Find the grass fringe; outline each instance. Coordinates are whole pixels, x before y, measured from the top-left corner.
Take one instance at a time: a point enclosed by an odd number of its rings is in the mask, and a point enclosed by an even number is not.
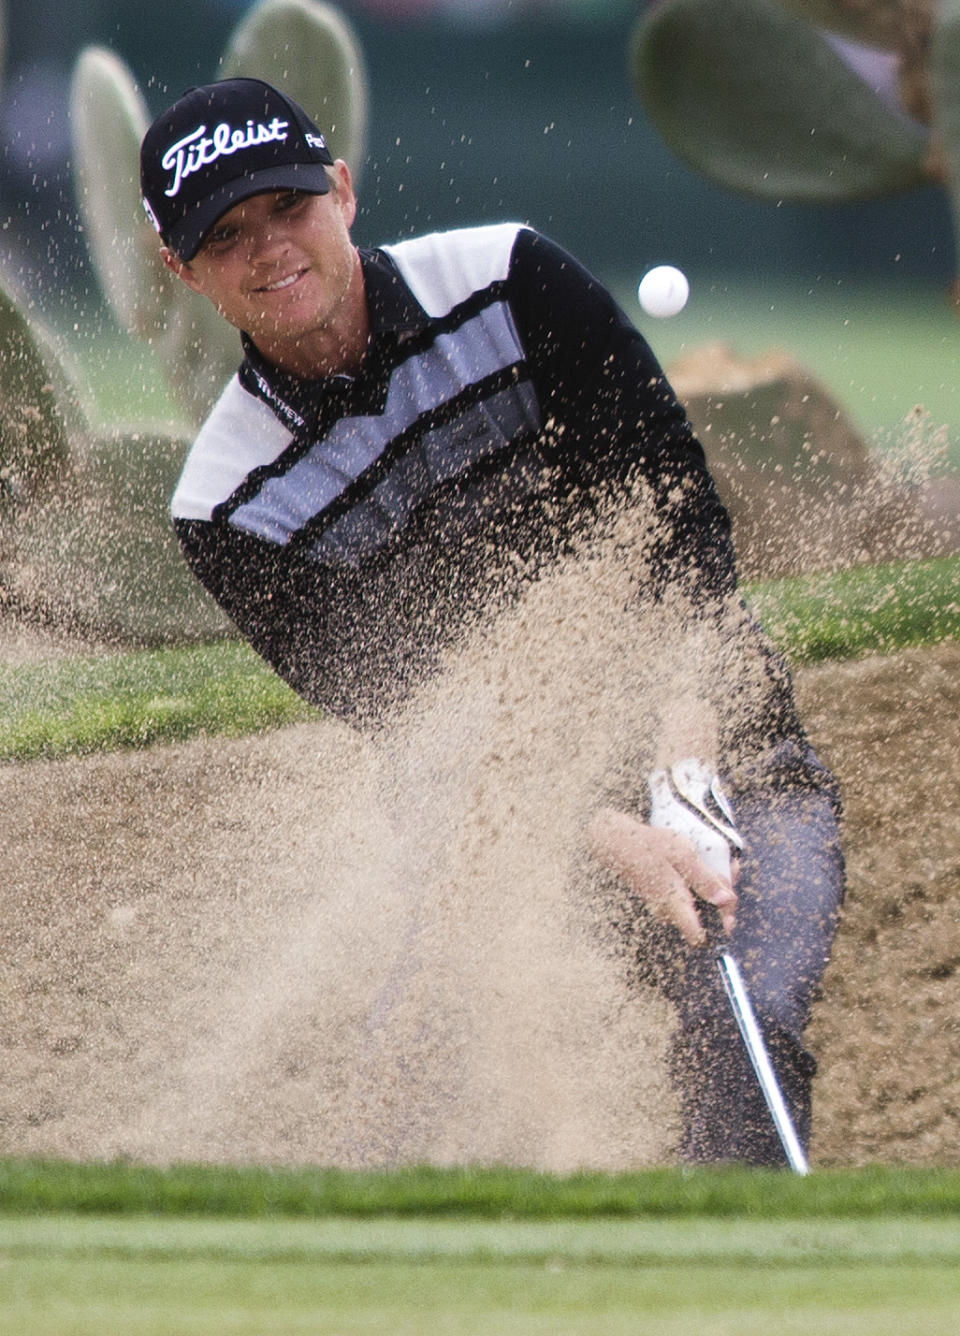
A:
[[[59,1213],[262,1218],[381,1217],[459,1217],[539,1220],[550,1219],[736,1217],[758,1219],[865,1219],[889,1216],[955,1216],[960,1210],[960,1171],[887,1167],[817,1171],[805,1178],[782,1171],[741,1168],[662,1169],[620,1174],[582,1173],[559,1177],[520,1169],[415,1167],[381,1172],[183,1165],[160,1168],[130,1163],[0,1159],[0,1215]]]

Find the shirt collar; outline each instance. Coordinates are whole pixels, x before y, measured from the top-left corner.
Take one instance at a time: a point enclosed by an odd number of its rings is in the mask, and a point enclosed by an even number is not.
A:
[[[361,250],[360,255],[373,337],[381,333],[414,333],[425,327],[428,322],[427,314],[411,292],[391,257],[383,250]]]

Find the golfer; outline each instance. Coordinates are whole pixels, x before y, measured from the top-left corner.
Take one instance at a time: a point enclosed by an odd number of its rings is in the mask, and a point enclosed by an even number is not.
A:
[[[647,775],[584,817],[585,849],[599,876],[613,877],[638,914],[627,927],[638,973],[653,973],[679,1009],[675,1064],[684,1116],[683,1159],[782,1165],[783,1154],[721,992],[705,941],[704,916],[716,914],[742,959],[784,1093],[802,1139],[809,1137],[813,1062],[802,1041],[812,997],[828,958],[843,886],[835,784],[813,753],[795,713],[789,676],[738,597],[729,523],[687,419],[646,342],[598,281],[554,243],[527,226],[501,224],[427,235],[374,249],[359,249],[350,236],[358,205],[347,163],[332,158],[320,129],[284,93],[256,79],[231,79],[190,90],[152,123],[141,145],[141,179],[146,210],[159,234],[165,265],[242,333],[243,361],[194,441],[172,503],[175,527],[190,567],[256,650],[304,697],[365,729],[376,729],[436,670],[445,651],[582,543],[602,518],[642,497],[651,515],[651,559],[636,575],[637,597],[655,607],[678,594],[693,620],[730,630],[722,686],[733,715],[721,741],[739,756],[729,794],[746,847],[738,878],[708,865],[685,836],[649,824]],[[576,178],[587,208],[603,205],[588,168]]]

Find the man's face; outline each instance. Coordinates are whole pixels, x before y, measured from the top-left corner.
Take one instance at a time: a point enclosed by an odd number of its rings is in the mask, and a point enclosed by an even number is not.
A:
[[[349,233],[356,211],[356,201],[346,164],[327,169],[337,186],[326,195],[313,195],[284,190],[261,193],[237,204],[214,225],[196,256],[188,264],[166,250],[163,259],[193,290],[210,299],[229,323],[249,334],[263,353],[283,363],[282,350],[290,342],[301,345],[313,335],[329,339],[346,313],[357,272],[358,258]]]

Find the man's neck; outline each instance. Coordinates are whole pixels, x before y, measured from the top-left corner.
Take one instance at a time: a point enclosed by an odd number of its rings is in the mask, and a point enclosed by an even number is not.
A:
[[[272,340],[261,335],[255,345],[260,356],[283,372],[304,379],[329,378],[338,375],[356,375],[362,365],[370,339],[370,322],[362,271],[358,260],[352,280],[339,306],[323,324],[302,336]]]
[[[332,345],[322,346],[313,341],[303,340],[294,346],[256,344],[257,350],[264,359],[282,372],[306,380],[329,378],[339,375],[354,376],[361,368],[368,344],[368,335],[365,331],[362,338],[349,341],[341,339]]]

